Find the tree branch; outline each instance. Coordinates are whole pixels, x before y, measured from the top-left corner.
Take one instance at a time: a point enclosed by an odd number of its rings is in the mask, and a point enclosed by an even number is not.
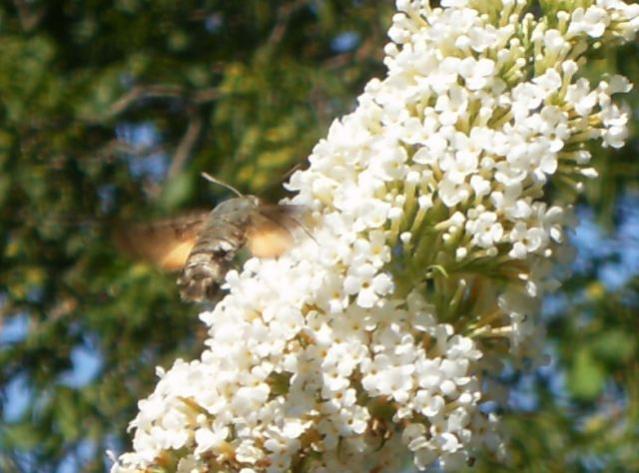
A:
[[[117,115],[123,112],[135,102],[139,100],[150,98],[176,97],[180,97],[184,95],[184,90],[181,86],[171,85],[148,85],[144,86],[135,86],[128,92],[110,106],[109,115]]]
[[[199,114],[196,111],[192,116],[187,129],[178,145],[174,154],[172,162],[167,175],[168,179],[175,177],[181,171],[193,148],[199,136],[202,126],[202,120]]]

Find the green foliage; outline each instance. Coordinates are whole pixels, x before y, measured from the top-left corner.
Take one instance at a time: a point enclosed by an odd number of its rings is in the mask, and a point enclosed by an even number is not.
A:
[[[366,79],[383,74],[381,57],[392,4],[373,1],[247,0],[241,2],[145,0],[31,2],[17,1],[0,4],[0,325],[0,379],[3,422],[0,428],[0,472],[48,472],[76,455],[87,440],[94,448],[80,460],[82,471],[103,471],[108,465],[103,452],[110,447],[129,448],[125,427],[135,414],[137,401],[154,389],[154,365],[169,367],[177,357],[195,358],[206,334],[196,315],[200,308],[179,303],[174,278],[115,252],[110,236],[115,223],[171,215],[189,208],[211,207],[226,191],[209,185],[198,176],[204,170],[244,191],[275,199],[282,196],[281,182],[292,167],[303,161],[332,119],[350,110]],[[598,281],[597,269],[606,262],[605,258],[566,283],[564,295],[572,302],[550,320],[549,335],[566,386],[559,395],[541,375],[533,388],[537,404],[535,410],[503,412],[512,440],[512,465],[493,465],[490,459],[478,458],[477,471],[639,471],[639,359],[637,279],[616,290],[606,290]],[[596,163],[602,177],[588,186],[584,202],[595,210],[597,219],[613,233],[621,220],[615,211],[620,196],[637,188],[636,139],[621,151],[596,152]],[[619,70],[639,84],[638,47],[632,44],[617,56],[605,53],[590,73],[591,79]],[[79,350],[99,354],[99,368],[87,380],[72,381]],[[17,396],[8,391],[22,381],[25,408],[17,412],[8,409]],[[341,33],[356,33],[354,47],[341,51],[332,46]],[[8,340],[7,329],[24,321],[24,335]],[[639,94],[630,95],[630,106],[639,109]],[[505,381],[517,385],[521,376]]]

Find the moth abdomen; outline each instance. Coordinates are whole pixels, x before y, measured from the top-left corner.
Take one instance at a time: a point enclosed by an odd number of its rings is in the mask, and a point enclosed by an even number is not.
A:
[[[207,256],[203,254],[201,256],[207,260],[198,261],[198,258],[184,268],[177,281],[180,293],[182,299],[188,301],[202,302],[206,300],[213,300],[218,292],[220,282],[228,270],[228,266],[222,263],[213,256]]]
[[[209,301],[214,299],[225,276],[228,271],[237,252],[244,244],[243,232],[226,228],[212,229],[208,232],[203,232],[193,248],[177,281],[182,300],[198,302]],[[223,237],[220,233],[226,233]]]

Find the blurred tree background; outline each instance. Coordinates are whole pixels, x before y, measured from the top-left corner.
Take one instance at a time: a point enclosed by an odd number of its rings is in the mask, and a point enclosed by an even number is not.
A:
[[[385,72],[380,60],[393,3],[370,0],[245,0],[238,2],[215,0],[10,0],[0,3],[0,334],[0,472],[96,472],[108,470],[107,448],[119,452],[129,448],[126,425],[135,416],[137,400],[149,394],[155,385],[154,365],[169,367],[176,357],[196,358],[205,332],[197,317],[198,307],[179,302],[174,278],[118,254],[109,237],[116,222],[172,216],[191,208],[209,208],[228,194],[198,178],[205,170],[245,191],[275,200],[284,195],[281,184],[293,166],[302,163],[333,118],[351,110],[366,81]],[[637,138],[620,151],[595,151],[602,178],[590,184],[577,211],[583,221],[574,239],[579,255],[562,291],[548,299],[544,313],[549,325],[548,350],[552,363],[536,372],[523,374],[506,370],[500,380],[514,390],[508,407],[502,414],[512,438],[512,465],[493,465],[488,458],[478,458],[476,471],[639,471],[639,206]],[[589,73],[593,79],[619,70],[639,84],[639,48],[634,44],[615,54],[601,54]],[[639,111],[639,97],[635,92],[628,105]]]

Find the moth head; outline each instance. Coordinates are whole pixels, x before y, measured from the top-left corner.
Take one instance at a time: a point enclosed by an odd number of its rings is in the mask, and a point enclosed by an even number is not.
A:
[[[256,197],[251,195],[246,195],[244,196],[228,199],[217,205],[214,210],[217,215],[243,215],[249,218],[255,210],[259,208],[261,204],[260,200]]]

